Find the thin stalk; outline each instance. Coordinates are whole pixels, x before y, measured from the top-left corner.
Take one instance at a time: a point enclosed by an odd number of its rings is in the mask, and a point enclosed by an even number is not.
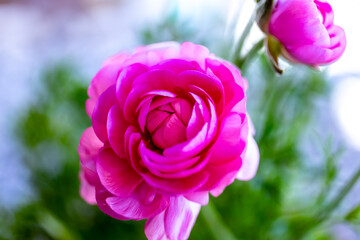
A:
[[[238,42],[233,46],[232,51],[230,55],[230,61],[235,62],[237,62],[240,57],[241,52],[245,43],[247,38],[248,38],[250,32],[255,21],[256,15],[256,7],[248,22],[244,29],[244,30]]]
[[[207,224],[215,239],[220,240],[237,240],[237,239],[226,225],[222,220],[219,213],[218,212],[211,202],[209,202],[209,204],[201,209],[201,213],[203,216]]]
[[[237,60],[239,61],[234,63],[241,69],[245,66],[257,55],[259,51],[263,48],[265,39],[263,38],[262,38],[255,44],[254,45],[248,53],[244,58]]]
[[[327,218],[336,208],[347,195],[356,183],[360,178],[360,167],[359,169],[353,176],[345,186],[340,190],[338,195],[335,197],[333,201],[332,201],[320,212],[319,217],[319,222],[321,222]]]

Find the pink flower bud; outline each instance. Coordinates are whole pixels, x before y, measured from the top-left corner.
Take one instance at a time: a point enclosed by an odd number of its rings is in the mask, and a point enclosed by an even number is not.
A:
[[[281,54],[287,59],[292,62],[306,64],[315,67],[322,65],[331,63],[339,59],[345,50],[346,44],[346,39],[344,31],[342,28],[333,24],[334,17],[334,13],[331,6],[326,2],[318,0],[278,0],[273,3],[272,11],[267,11],[270,15],[263,15],[258,22],[263,31],[276,38],[281,45]],[[268,44],[270,54],[274,52],[273,48],[279,48],[273,44]],[[276,58],[278,56],[271,56]]]

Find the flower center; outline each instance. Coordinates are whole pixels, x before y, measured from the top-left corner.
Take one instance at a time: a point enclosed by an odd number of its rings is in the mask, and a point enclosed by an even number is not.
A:
[[[170,147],[174,145],[182,142],[186,140],[186,131],[187,125],[191,115],[192,107],[190,103],[183,99],[174,98],[174,99],[167,103],[159,106],[149,112],[146,121],[146,129],[150,136],[153,144],[160,149],[164,149]],[[156,101],[151,104],[155,106]]]

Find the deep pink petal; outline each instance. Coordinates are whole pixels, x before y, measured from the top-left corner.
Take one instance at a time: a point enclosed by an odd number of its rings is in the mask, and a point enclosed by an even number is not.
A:
[[[223,107],[225,99],[224,98],[224,89],[222,84],[219,80],[218,78],[212,78],[205,74],[198,71],[185,71],[181,73],[178,76],[181,82],[180,82],[183,87],[185,87],[189,85],[194,85],[202,89],[208,94],[215,104],[217,108],[221,111]]]
[[[129,123],[125,120],[123,112],[119,107],[118,105],[113,105],[110,110],[108,115],[107,124],[107,129],[109,142],[112,148],[117,155],[121,158],[126,158],[125,149],[125,132],[129,125]]]
[[[99,139],[103,142],[106,142],[108,138],[107,133],[107,120],[109,111],[113,105],[117,103],[116,99],[115,90],[115,85],[113,85],[107,89],[99,98],[95,106],[92,117],[92,122],[94,130]]]
[[[120,108],[122,108],[125,103],[127,97],[132,88],[132,84],[135,79],[136,78],[142,74],[148,71],[148,69],[145,65],[138,63],[136,63],[126,67],[122,70],[116,83],[116,96],[118,100]]]
[[[197,103],[196,105],[193,106],[192,112],[190,117],[186,131],[186,135],[187,139],[190,139],[194,137],[203,127],[205,123],[199,107]]]
[[[193,192],[202,187],[209,177],[208,173],[204,171],[200,171],[200,172],[194,174],[188,177],[180,179],[164,179],[156,176],[149,172],[147,173],[142,174],[143,177],[146,182],[150,185],[156,188],[160,191],[165,193],[176,194],[183,194]]]
[[[113,210],[110,207],[107,203],[106,201],[108,197],[113,197],[113,195],[106,190],[103,186],[100,186],[96,188],[96,201],[98,205],[99,209],[108,215],[116,219],[121,220],[128,220],[132,219],[128,217],[125,217],[117,213]]]
[[[245,115],[242,116],[236,113],[231,113],[222,120],[220,127],[220,132],[218,137],[212,149],[212,156],[210,162],[215,165],[218,164],[222,164],[227,161],[238,157],[244,152],[248,135],[248,127]]]
[[[134,190],[142,181],[142,179],[131,167],[127,160],[119,158],[109,147],[100,151],[99,154],[96,166],[99,177],[101,182],[106,189],[113,194],[120,197],[128,197]]]
[[[206,64],[209,74],[213,74],[220,79],[223,85],[225,94],[225,106],[222,115],[226,115],[229,111],[242,111],[246,112],[245,103],[246,99],[244,91],[245,82],[236,75],[234,76],[232,72],[234,69],[231,70],[218,60],[214,59],[207,59]],[[239,107],[240,103],[244,107]],[[242,100],[245,100],[242,104]]]
[[[200,153],[207,145],[206,141],[207,139],[207,134],[209,126],[209,124],[205,123],[199,132],[192,138],[188,140],[170,147],[165,149],[164,148],[163,155],[169,157],[178,156],[180,155],[186,157],[192,157]]]
[[[127,97],[124,105],[124,109],[125,119],[132,123],[136,123],[137,121],[136,111],[137,107],[142,99],[141,98],[147,93],[153,90],[168,90],[172,91],[174,87],[174,84],[177,80],[177,78],[173,72],[164,70],[153,70],[141,75],[133,81],[132,89]]]
[[[179,119],[182,121],[185,126],[187,126],[191,116],[192,112],[192,104],[188,101],[184,99],[178,99],[175,101],[171,102],[171,105]]]
[[[186,128],[182,122],[177,116],[176,114],[170,114],[162,123],[160,127],[155,131],[151,138],[155,146],[159,147],[160,149],[164,149],[185,141],[186,139]]]
[[[209,154],[204,154],[200,156],[193,158],[188,159],[174,164],[159,164],[152,161],[151,156],[146,153],[151,153],[156,154],[155,153],[147,149],[143,143],[140,143],[139,150],[140,150],[141,158],[144,164],[149,171],[156,176],[166,179],[179,179],[187,177],[202,170],[208,162],[209,158]]]

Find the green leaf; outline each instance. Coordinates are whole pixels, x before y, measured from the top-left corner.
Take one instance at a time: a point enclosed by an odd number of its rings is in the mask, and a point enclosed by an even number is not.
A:
[[[355,222],[359,223],[360,221],[360,205],[359,205],[356,207],[347,214],[345,218],[346,220],[351,222]]]

